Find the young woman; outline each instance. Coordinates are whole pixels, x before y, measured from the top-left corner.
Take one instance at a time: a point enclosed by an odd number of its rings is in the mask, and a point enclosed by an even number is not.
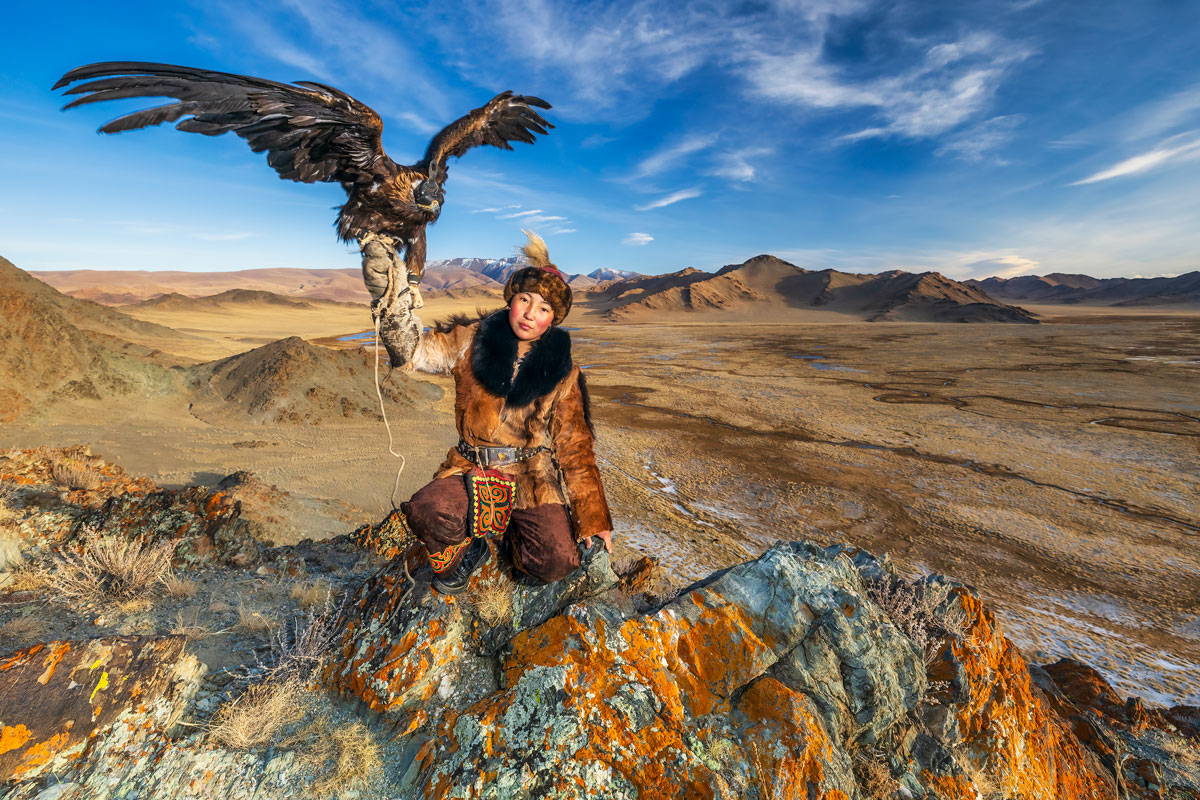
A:
[[[455,380],[455,417],[460,440],[430,482],[400,507],[415,536],[426,545],[434,572],[433,588],[452,595],[465,589],[474,570],[490,556],[485,536],[502,533],[513,564],[521,571],[547,582],[560,580],[580,565],[579,539],[587,546],[598,536],[611,553],[612,522],[595,460],[585,380],[571,356],[569,333],[558,327],[571,308],[571,291],[559,269],[551,263],[542,238],[527,232],[530,242],[523,249],[531,265],[513,272],[503,292],[508,307],[478,320],[455,318],[421,335],[410,360],[413,369],[451,373]]]

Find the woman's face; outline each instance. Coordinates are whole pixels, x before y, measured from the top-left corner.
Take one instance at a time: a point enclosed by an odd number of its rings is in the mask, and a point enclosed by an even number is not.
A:
[[[554,316],[553,308],[538,292],[519,292],[512,298],[509,308],[509,323],[518,340],[535,341],[552,325]]]

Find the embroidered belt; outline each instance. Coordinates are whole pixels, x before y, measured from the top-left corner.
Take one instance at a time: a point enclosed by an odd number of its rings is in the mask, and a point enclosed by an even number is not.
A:
[[[545,445],[534,448],[500,447],[470,445],[461,439],[456,447],[458,453],[471,462],[484,469],[520,462],[548,449]]]

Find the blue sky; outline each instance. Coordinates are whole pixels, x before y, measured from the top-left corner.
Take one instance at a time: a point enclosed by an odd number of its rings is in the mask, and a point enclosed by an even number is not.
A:
[[[609,266],[659,273],[691,266],[707,270],[769,252],[808,268],[937,270],[953,278],[1072,272],[1111,276],[1174,274],[1200,268],[1200,3],[1182,0],[1133,2],[792,0],[726,3],[633,2],[576,4],[537,0],[415,4],[295,0],[279,3],[82,4],[69,1],[8,9],[0,74],[0,253],[25,269],[239,269],[261,267],[356,267],[358,254],[335,241],[332,210],[345,196],[338,185],[283,182],[241,139],[178,133],[169,126],[102,137],[94,132],[101,123],[147,102],[96,105],[65,112],[50,86],[69,68],[103,60],[162,61],[282,80],[318,79],[347,91],[382,114],[387,153],[402,164],[416,161],[435,130],[507,88],[554,103],[551,136],[511,152],[479,147],[451,166],[445,211],[429,232],[429,258],[508,255],[519,242],[522,223],[545,234],[554,260],[571,273]]]

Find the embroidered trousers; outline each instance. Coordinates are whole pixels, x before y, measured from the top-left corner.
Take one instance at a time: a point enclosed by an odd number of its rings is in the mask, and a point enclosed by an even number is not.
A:
[[[558,581],[580,566],[580,553],[574,538],[569,514],[563,504],[545,504],[530,508],[513,510],[505,536],[511,558],[517,568],[546,582]],[[465,543],[468,537],[469,515],[467,490],[462,476],[452,476],[433,481],[415,493],[401,508],[413,532],[425,545],[429,553],[442,553],[448,548]]]

